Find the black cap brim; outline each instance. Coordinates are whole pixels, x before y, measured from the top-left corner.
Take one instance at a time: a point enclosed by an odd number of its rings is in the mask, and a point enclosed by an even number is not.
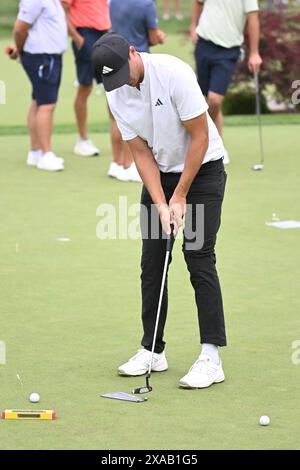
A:
[[[117,72],[109,74],[108,75],[102,74],[102,79],[105,90],[108,92],[112,91],[123,86],[124,85],[128,84],[130,76],[130,72],[128,60]]]

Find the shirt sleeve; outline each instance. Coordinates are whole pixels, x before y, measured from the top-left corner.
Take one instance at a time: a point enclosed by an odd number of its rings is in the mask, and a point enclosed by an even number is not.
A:
[[[122,137],[123,140],[126,141],[131,140],[137,137],[139,137],[138,136],[130,126],[118,115],[114,115],[115,119],[116,119],[117,125],[121,133]]]
[[[121,133],[122,137],[124,141],[132,140],[138,136],[135,131],[134,131],[130,125],[130,124],[125,121],[117,110],[115,105],[114,104],[114,98],[113,93],[115,92],[108,92],[106,94],[110,110],[113,115],[114,118]]]
[[[179,70],[181,71],[176,70],[171,79],[170,90],[171,98],[177,109],[181,121],[186,121],[202,115],[209,109],[206,101],[200,88],[195,75],[190,66],[186,65]]]
[[[158,21],[156,7],[153,1],[152,1],[146,6],[145,11],[145,20],[147,29],[156,29],[158,26]]]
[[[258,0],[244,0],[244,7],[245,13],[249,13],[255,11],[259,11],[259,7]]]
[[[43,2],[40,0],[21,0],[19,8],[18,17],[16,17],[20,20],[25,22],[29,24],[33,24],[41,13],[43,8]]]

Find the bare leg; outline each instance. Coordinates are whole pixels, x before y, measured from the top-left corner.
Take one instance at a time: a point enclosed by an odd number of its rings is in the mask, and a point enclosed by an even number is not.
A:
[[[221,108],[215,120],[216,126],[218,130],[221,137],[223,136],[223,135],[224,117],[222,111],[222,109]]]
[[[37,108],[36,119],[36,127],[35,125],[36,134],[41,150],[45,153],[51,151],[51,140],[53,124],[53,116],[55,108],[55,104],[50,104],[48,105],[42,105]]]
[[[169,0],[164,0],[163,7],[163,14],[166,15],[170,15],[170,9]]]
[[[113,161],[118,164],[123,166],[124,162],[124,158],[122,140],[121,134],[113,117],[112,116],[111,137],[111,141],[113,156]]]
[[[123,165],[125,169],[129,168],[131,165],[133,161],[133,157],[131,151],[127,142],[124,141],[122,142],[123,146],[123,152],[124,158]]]
[[[41,147],[37,134],[36,129],[36,120],[38,108],[37,105],[36,100],[33,100],[31,106],[29,110],[27,121],[31,144],[31,150],[35,151],[40,149]]]
[[[91,84],[91,86],[79,85],[77,92],[77,94],[74,105],[78,129],[81,139],[88,139],[87,122],[87,101],[93,87]]]
[[[222,136],[223,128],[223,122],[222,105],[224,98],[225,97],[221,95],[213,92],[209,92],[207,100],[208,101],[209,109],[209,113],[217,128],[221,136]]]
[[[181,5],[181,0],[176,0],[176,15],[181,16],[182,16]]]

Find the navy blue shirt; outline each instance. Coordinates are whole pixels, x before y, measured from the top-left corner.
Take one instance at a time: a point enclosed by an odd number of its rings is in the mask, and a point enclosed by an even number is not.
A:
[[[156,7],[153,0],[110,0],[110,13],[112,24],[112,30],[126,38],[130,44],[139,52],[149,52],[149,48],[148,29],[156,29],[158,24]]]

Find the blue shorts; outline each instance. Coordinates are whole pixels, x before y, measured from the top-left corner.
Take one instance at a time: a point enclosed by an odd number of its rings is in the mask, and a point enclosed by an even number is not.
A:
[[[197,68],[198,83],[204,95],[207,96],[209,91],[225,96],[237,64],[240,54],[240,48],[239,46],[228,49],[217,45],[200,37],[195,47],[195,56]]]
[[[84,37],[84,43],[80,51],[72,40],[72,46],[75,57],[77,76],[78,82],[82,85],[89,86],[93,84],[93,79],[95,79],[98,83],[102,83],[101,74],[96,74],[93,66],[91,58],[92,54],[92,46],[101,36],[107,32],[89,28],[76,28],[79,34]]]
[[[21,56],[21,60],[23,67],[27,74],[32,84],[32,99],[36,101],[38,106],[50,104],[56,104],[61,81],[62,67],[62,55],[36,54],[31,54],[24,51]]]

